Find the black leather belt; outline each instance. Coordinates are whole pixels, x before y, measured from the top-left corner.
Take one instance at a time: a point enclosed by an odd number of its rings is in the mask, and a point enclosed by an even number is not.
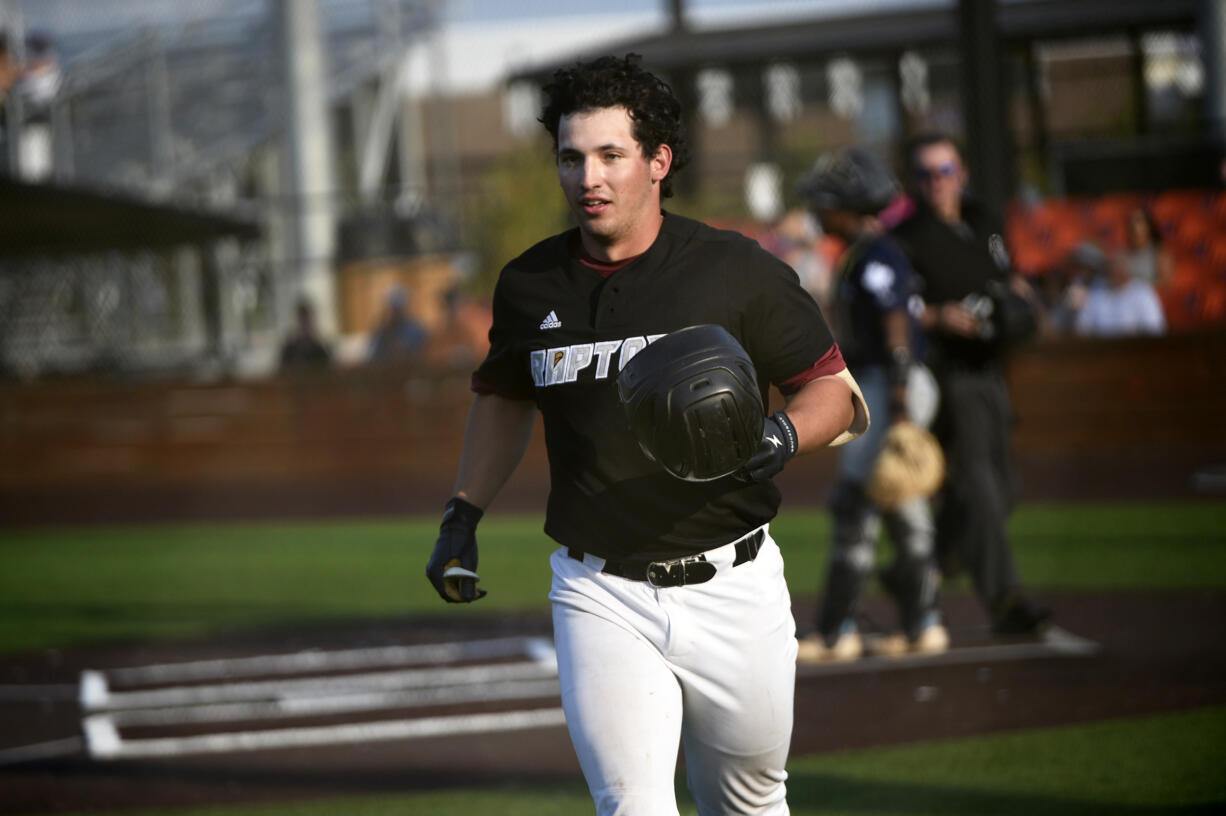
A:
[[[705,554],[700,554],[655,562],[606,560],[601,572],[636,581],[645,581],[656,587],[672,587],[704,583],[714,577],[717,571],[716,565],[708,561]],[[765,538],[765,531],[760,529],[735,543],[734,567],[755,560]],[[585,553],[569,546],[568,556],[577,560],[583,560]]]

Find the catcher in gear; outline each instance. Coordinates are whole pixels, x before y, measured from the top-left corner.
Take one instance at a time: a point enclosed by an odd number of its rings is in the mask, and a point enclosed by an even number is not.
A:
[[[922,307],[911,267],[876,216],[897,196],[900,187],[881,161],[867,151],[852,149],[820,157],[798,186],[824,230],[843,238],[849,244],[840,261],[835,293],[835,330],[851,373],[861,387],[874,422],[867,434],[839,449],[838,479],[829,501],[833,516],[833,540],[816,630],[801,639],[797,659],[808,662],[858,658],[865,650],[879,654],[941,651],[949,644],[936,599],[939,577],[934,558],[934,524],[928,498],[940,484],[939,449],[922,447],[923,428],[935,413],[935,386],[921,363],[923,340],[915,315]],[[869,639],[860,632],[857,617],[860,595],[875,566],[877,543],[883,521],[894,547],[896,559],[879,577],[898,605],[900,632]]]

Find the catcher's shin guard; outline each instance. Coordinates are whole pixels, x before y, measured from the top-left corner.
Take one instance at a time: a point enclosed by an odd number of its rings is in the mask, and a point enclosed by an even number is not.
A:
[[[900,625],[908,640],[913,641],[919,636],[925,623],[938,608],[940,573],[927,559],[917,561],[901,555],[892,564],[878,575],[883,587],[895,600],[899,609]]]
[[[830,504],[834,518],[833,545],[827,571],[825,590],[818,620],[818,629],[829,643],[835,638],[843,622],[854,617],[865,580],[871,574],[876,558],[876,544],[880,530],[880,518],[866,498],[860,485],[842,481],[833,491]]]
[[[894,510],[883,514],[887,531],[900,556],[917,561],[927,561],[933,558],[936,528],[930,503],[927,499],[916,497],[904,503]]]
[[[826,588],[818,619],[818,629],[828,646],[832,645],[845,621],[853,619],[857,610],[858,602],[864,583],[867,577],[867,572],[857,569],[843,559],[830,562],[827,573]]]
[[[935,565],[934,552],[935,526],[930,505],[926,499],[917,497],[906,502],[883,517],[897,554],[894,563],[880,575],[883,586],[895,599],[899,607],[901,625],[909,640],[914,640],[930,614],[936,611],[940,574]]]

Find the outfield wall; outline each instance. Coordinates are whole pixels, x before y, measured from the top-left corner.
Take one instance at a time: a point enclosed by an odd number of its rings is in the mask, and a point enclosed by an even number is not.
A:
[[[468,372],[433,369],[362,369],[255,382],[118,382],[81,380],[0,384],[0,520],[1,524],[405,512],[440,508],[450,492],[469,400]],[[1023,499],[1177,497],[1203,496],[1193,482],[1196,472],[1226,465],[1226,332],[1119,341],[1058,341],[1028,347],[1017,354],[1009,369],[1018,421],[1015,437]],[[547,469],[539,427],[525,462],[497,502],[496,509],[540,509],[544,503]],[[821,502],[830,484],[833,455],[825,452],[793,462],[780,481],[788,502]]]

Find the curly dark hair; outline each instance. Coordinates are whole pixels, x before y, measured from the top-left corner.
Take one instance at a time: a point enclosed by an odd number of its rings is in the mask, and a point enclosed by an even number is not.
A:
[[[588,62],[577,62],[573,67],[556,70],[551,83],[544,87],[546,99],[539,120],[552,136],[555,155],[558,147],[558,130],[561,117],[577,112],[622,106],[628,111],[633,124],[633,134],[645,158],[654,156],[661,144],[667,144],[672,150],[672,163],[668,174],[661,182],[661,197],[672,196],[672,178],[689,160],[689,147],[681,117],[681,107],[669,84],[640,66],[641,55],[628,54],[623,58],[604,56]]]

